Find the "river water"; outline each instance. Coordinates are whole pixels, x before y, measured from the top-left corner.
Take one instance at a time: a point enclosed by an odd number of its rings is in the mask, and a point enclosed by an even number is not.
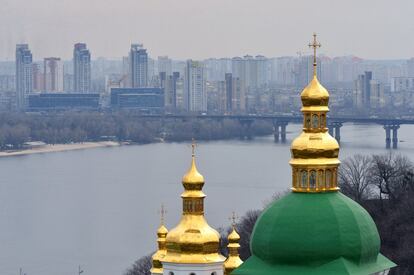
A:
[[[169,229],[178,222],[181,209],[181,177],[189,167],[191,148],[188,143],[173,143],[115,147],[0,158],[0,275],[17,275],[20,267],[28,275],[62,275],[77,274],[78,265],[82,266],[85,274],[120,275],[139,257],[154,251],[156,244],[155,233],[159,223],[158,209],[163,202],[168,210],[166,222]],[[248,141],[239,140],[200,143],[197,149],[199,171],[206,177],[206,215],[210,224],[216,228],[228,225],[231,212],[236,211],[240,217],[246,210],[261,208],[274,193],[282,192],[290,187],[289,147],[291,141],[300,131],[300,125],[288,125],[288,140],[287,144],[275,144],[270,136]],[[376,125],[356,125],[348,124],[342,127],[341,159],[354,154],[386,153],[384,129]],[[402,126],[399,132],[400,143],[397,152],[404,153],[414,161],[414,126]]]

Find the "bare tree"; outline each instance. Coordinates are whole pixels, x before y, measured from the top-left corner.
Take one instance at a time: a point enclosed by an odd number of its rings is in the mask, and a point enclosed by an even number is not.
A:
[[[370,198],[372,194],[372,190],[370,187],[370,182],[369,178],[371,162],[371,157],[358,154],[348,158],[344,161],[342,163],[339,170],[339,184],[342,193],[343,193],[357,202],[361,202]]]
[[[124,274],[125,275],[149,275],[151,274],[150,270],[152,266],[152,259],[150,255],[149,255],[142,257],[136,261],[135,262],[132,267],[127,270]]]
[[[379,192],[379,196],[381,203],[384,198],[388,198],[391,204],[396,204],[405,193],[408,187],[407,185],[410,181],[406,180],[408,175],[412,174],[413,168],[413,164],[406,156],[390,154],[378,155],[373,155],[372,160],[372,164],[370,170],[370,179],[372,184],[378,188]]]

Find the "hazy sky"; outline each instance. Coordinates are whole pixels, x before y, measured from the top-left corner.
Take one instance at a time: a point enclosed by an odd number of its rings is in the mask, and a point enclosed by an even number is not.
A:
[[[414,0],[304,0],[300,1],[288,0],[152,0],[0,0],[0,60],[14,60],[15,43],[28,42],[36,60],[49,56],[57,56],[66,59],[71,58],[74,42],[86,42],[92,53],[92,59],[100,56],[111,57],[119,57],[126,55],[132,42],[142,42],[151,56],[168,55],[174,59],[241,56],[245,54],[272,56],[294,55],[299,51],[308,51],[306,46],[314,31],[318,33],[323,47],[320,52],[330,55],[341,55],[354,54],[361,57],[377,59],[406,58],[414,56]]]

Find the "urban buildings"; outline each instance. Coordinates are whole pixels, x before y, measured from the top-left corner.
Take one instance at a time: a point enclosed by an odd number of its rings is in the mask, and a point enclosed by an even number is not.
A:
[[[89,93],[91,86],[91,55],[85,43],[78,43],[74,45],[73,60],[74,73],[73,74],[74,79],[73,92],[76,93]]]
[[[164,93],[163,89],[159,88],[112,88],[111,91],[110,104],[111,108],[116,109],[133,109],[138,110],[144,113],[158,113],[163,111],[164,107]]]
[[[54,57],[50,57],[48,58],[44,58],[44,72],[43,70],[44,78],[44,91],[47,92],[63,92],[64,90],[64,79],[63,64],[60,58]]]
[[[24,110],[27,105],[27,98],[29,94],[33,91],[33,84],[32,77],[33,75],[32,54],[29,48],[28,44],[17,44],[16,47],[16,104],[18,110]]]
[[[354,100],[354,106],[358,109],[369,109],[370,107],[371,93],[371,88],[372,72],[367,70],[364,74],[358,75],[358,79],[355,81]]]
[[[205,84],[204,66],[201,62],[190,60],[188,60],[186,64],[184,77],[185,81],[184,94],[184,100],[185,110],[192,112],[207,112],[207,96]]]
[[[178,81],[180,77],[180,73],[178,72],[173,72],[172,75],[168,75],[165,71],[161,71],[159,74],[160,86],[164,91],[164,95],[165,99],[164,99],[166,110],[171,111],[175,111],[177,107],[177,81]]]
[[[168,76],[172,75],[172,60],[166,56],[159,56],[158,59],[158,74],[163,73],[163,72]]]
[[[146,51],[147,50],[143,48],[143,44],[132,44],[130,50],[128,64],[129,62],[129,78],[131,82],[130,85],[133,88],[143,88],[148,86],[148,55]]]
[[[245,93],[244,87],[241,85],[241,81],[239,77],[235,77],[230,73],[226,73],[225,76],[225,112],[229,114],[234,113],[241,113],[246,110]]]
[[[98,94],[86,93],[42,93],[36,94],[29,95],[28,100],[28,105],[27,109],[30,111],[58,111],[74,109],[91,110],[95,111],[99,109],[99,103],[100,95]]]

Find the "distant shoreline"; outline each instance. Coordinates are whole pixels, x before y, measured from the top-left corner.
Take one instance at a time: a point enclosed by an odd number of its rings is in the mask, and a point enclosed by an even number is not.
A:
[[[7,151],[0,151],[0,158],[3,157],[26,155],[41,153],[47,153],[58,152],[78,150],[85,149],[105,147],[113,147],[120,146],[120,143],[112,141],[104,141],[100,142],[86,142],[80,143],[62,144],[58,144],[52,145],[48,144],[28,149],[17,150]]]

